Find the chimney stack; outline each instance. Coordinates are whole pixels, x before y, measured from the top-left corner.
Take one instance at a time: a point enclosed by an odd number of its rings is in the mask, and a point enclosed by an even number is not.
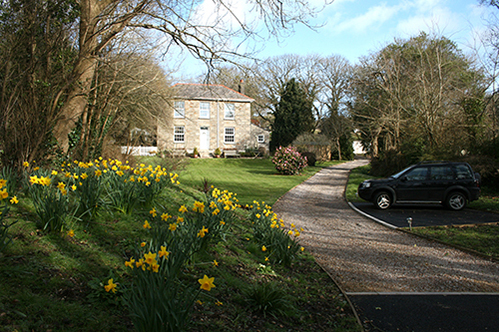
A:
[[[242,94],[244,94],[244,80],[242,79],[241,78],[238,86],[238,92]]]

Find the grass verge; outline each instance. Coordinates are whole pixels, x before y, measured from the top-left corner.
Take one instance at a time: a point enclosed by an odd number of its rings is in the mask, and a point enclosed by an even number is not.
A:
[[[28,199],[20,193],[19,198],[22,203],[13,208],[11,216],[19,221],[8,230],[14,240],[0,256],[0,331],[132,331],[133,327],[129,314],[117,297],[102,290],[110,277],[120,286],[127,278],[124,262],[140,241],[146,240],[148,235],[142,224],[150,215],[149,209],[139,209],[131,215],[104,211],[89,223],[75,223],[73,227],[74,235],[45,233],[36,228],[36,219]],[[208,245],[185,269],[185,277],[194,283],[206,273],[215,277],[216,288],[194,305],[189,331],[359,331],[356,321],[345,299],[326,273],[317,266],[310,255],[303,253],[289,267],[270,264],[262,251],[250,238],[251,225],[246,217],[247,211],[240,209],[228,236],[222,241]],[[183,181],[183,186],[165,189],[157,205],[174,215],[181,204],[192,205],[193,200],[198,200],[203,194],[187,185],[189,181]],[[304,174],[286,185],[292,187],[307,178]],[[268,202],[273,197],[261,196]],[[243,196],[249,197],[251,192],[247,191]]]

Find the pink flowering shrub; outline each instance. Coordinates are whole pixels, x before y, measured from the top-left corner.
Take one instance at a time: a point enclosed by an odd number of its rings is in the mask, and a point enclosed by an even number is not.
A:
[[[282,174],[287,175],[292,175],[299,174],[303,168],[307,167],[307,157],[303,156],[293,147],[286,147],[288,148],[279,147],[276,151],[272,160],[274,164],[277,171]]]

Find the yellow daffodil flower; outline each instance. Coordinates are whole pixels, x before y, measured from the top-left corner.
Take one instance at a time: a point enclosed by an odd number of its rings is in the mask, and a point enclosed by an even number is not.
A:
[[[146,219],[143,225],[143,228],[146,229],[151,229],[151,227],[148,221]]]
[[[156,263],[156,253],[151,253],[149,250],[149,253],[144,255],[144,260],[148,265],[152,265]]]
[[[164,258],[167,259],[169,254],[171,254],[166,250],[166,246],[161,246],[161,250],[158,253],[160,258],[162,257],[166,257]]]
[[[107,292],[113,291],[111,292],[116,293],[117,284],[114,283],[112,278],[108,280],[108,284],[104,286],[106,291]]]
[[[16,196],[13,196],[10,201],[11,204],[18,204],[19,202],[19,201]]]
[[[132,269],[134,268],[133,263],[134,265],[135,261],[133,258],[130,258],[130,261],[126,261],[125,264],[125,266],[130,267]]]
[[[201,286],[199,287],[204,290],[209,291],[213,288],[217,286],[214,285],[214,277],[210,278],[206,275],[205,274],[203,278],[198,280]]]
[[[207,229],[203,226],[202,225],[202,229],[199,231],[197,236],[203,238],[206,234],[207,232],[208,234],[208,229]]]
[[[4,199],[8,198],[9,194],[8,196],[8,193],[6,189],[4,189],[0,191],[0,199]]]

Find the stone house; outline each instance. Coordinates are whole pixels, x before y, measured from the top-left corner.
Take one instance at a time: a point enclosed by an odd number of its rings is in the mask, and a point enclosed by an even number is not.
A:
[[[262,138],[259,133],[255,132],[251,123],[251,104],[254,100],[239,92],[222,85],[192,84],[175,84],[173,88],[173,99],[171,105],[172,119],[168,125],[158,123],[158,148],[162,150],[173,151],[180,154],[184,152],[191,154],[196,147],[202,156],[209,156],[218,148],[223,152],[231,153],[238,152],[244,152],[246,148],[257,146],[258,140]]]

